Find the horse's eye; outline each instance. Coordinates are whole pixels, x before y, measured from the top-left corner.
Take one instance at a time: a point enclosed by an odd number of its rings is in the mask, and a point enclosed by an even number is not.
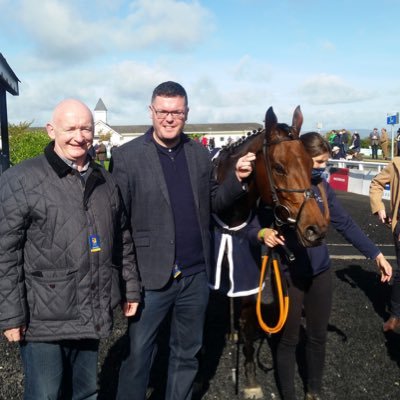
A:
[[[282,175],[286,175],[286,171],[284,167],[282,165],[278,164],[274,164],[273,167],[274,170],[277,174]]]

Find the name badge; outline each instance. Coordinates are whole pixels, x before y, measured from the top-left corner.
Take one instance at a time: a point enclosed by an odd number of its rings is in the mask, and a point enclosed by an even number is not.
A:
[[[100,243],[100,241],[99,236],[94,234],[89,236],[89,241],[90,251],[93,252],[97,252],[101,250]]]

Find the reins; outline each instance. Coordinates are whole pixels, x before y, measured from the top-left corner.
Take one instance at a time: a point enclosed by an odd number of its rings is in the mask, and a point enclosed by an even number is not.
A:
[[[289,299],[286,280],[282,275],[280,264],[275,252],[272,248],[268,248],[268,254],[262,257],[263,258],[260,275],[259,287],[256,304],[256,312],[258,321],[260,326],[266,333],[271,334],[279,332],[285,324],[287,318],[289,307]],[[275,286],[278,294],[279,314],[278,320],[275,326],[268,326],[264,319],[263,319],[261,306],[262,302],[262,287],[267,272],[271,267],[271,263],[273,267],[273,273],[275,280]]]

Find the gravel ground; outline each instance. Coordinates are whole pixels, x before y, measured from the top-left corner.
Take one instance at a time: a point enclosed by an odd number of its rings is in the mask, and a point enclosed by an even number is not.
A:
[[[328,400],[384,400],[400,400],[400,336],[393,334],[383,334],[381,329],[382,323],[388,316],[386,307],[389,295],[389,286],[380,284],[374,262],[366,260],[334,258],[333,262],[334,298],[332,313],[328,330],[328,336],[323,399]],[[203,385],[195,396],[197,400],[220,400],[243,399],[242,392],[245,382],[241,344],[227,338],[230,330],[229,317],[229,301],[215,294],[211,297],[205,341],[206,345],[202,359],[202,373]],[[101,344],[99,367],[99,400],[114,400],[121,350],[124,346],[124,334],[126,323],[119,313],[112,336]],[[0,400],[21,399],[23,378],[17,345],[7,343],[4,339],[0,339]],[[391,236],[388,229],[376,223],[376,218],[370,215],[367,197],[363,196],[339,192],[338,195],[345,207],[350,210],[354,218],[375,243],[391,245]],[[261,334],[256,343],[257,376],[263,392],[263,399],[280,399],[275,383],[271,350],[274,340]],[[165,367],[166,353],[160,350],[161,357],[156,364],[153,380],[153,384],[156,388],[151,398],[155,400],[161,400]],[[334,232],[330,232],[327,243],[342,243],[343,239]],[[302,400],[303,384],[299,374],[296,381],[299,398]],[[298,363],[301,371],[304,346],[303,340],[299,346]],[[232,378],[236,368],[238,378],[235,385]],[[390,247],[382,247],[387,254],[394,252]],[[338,254],[338,247],[333,253]]]

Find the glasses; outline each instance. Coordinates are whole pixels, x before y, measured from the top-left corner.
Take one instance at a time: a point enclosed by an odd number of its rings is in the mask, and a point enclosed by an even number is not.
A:
[[[168,115],[171,115],[172,118],[177,119],[184,119],[186,113],[182,111],[172,111],[158,110],[151,106],[150,107],[156,115],[157,118],[161,120],[165,119]]]

